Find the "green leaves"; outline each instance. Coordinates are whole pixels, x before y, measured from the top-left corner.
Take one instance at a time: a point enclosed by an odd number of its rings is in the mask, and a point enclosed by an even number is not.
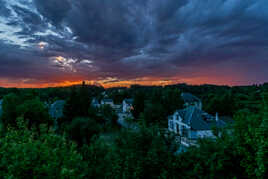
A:
[[[63,137],[55,135],[53,132],[45,133],[41,133],[40,137],[36,137],[36,134],[25,128],[24,129],[14,130],[8,130],[3,138],[1,138],[0,147],[0,178],[83,178],[83,164],[82,157],[76,150],[76,146],[71,143],[66,141]]]
[[[101,129],[100,125],[93,119],[87,118],[75,118],[71,123],[71,124],[67,126],[67,131],[66,129],[67,134],[71,140],[75,141],[80,146],[82,146],[84,144],[89,144],[91,139],[94,135],[98,135],[100,133]]]
[[[25,123],[27,123],[29,128],[33,127],[37,127],[38,128],[40,124],[51,124],[52,122],[49,117],[48,110],[45,106],[39,99],[39,98],[28,99],[24,101],[20,97],[12,93],[4,97],[3,104],[3,115],[2,120],[5,127],[9,125],[13,127],[17,127],[16,124],[16,120],[18,117],[23,118]]]

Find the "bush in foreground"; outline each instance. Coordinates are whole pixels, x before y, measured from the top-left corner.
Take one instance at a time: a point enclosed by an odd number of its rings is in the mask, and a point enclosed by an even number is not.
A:
[[[20,123],[18,130],[8,129],[5,134],[1,139],[0,146],[0,178],[83,178],[83,166],[82,157],[76,150],[76,145],[70,142],[66,141],[64,137],[55,135],[53,132],[44,132],[47,131],[46,127],[41,128],[43,132],[41,132],[40,136],[29,130]]]

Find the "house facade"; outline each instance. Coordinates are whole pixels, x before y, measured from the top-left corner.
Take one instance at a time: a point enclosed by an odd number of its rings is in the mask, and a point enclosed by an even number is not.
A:
[[[132,109],[133,111],[133,101],[135,100],[131,99],[125,99],[124,101],[123,99],[122,108],[123,112],[126,113],[130,113],[131,111]]]
[[[63,113],[65,102],[64,100],[58,100],[56,101],[52,104],[51,105],[49,109],[49,115],[53,118],[57,120],[57,119],[62,118],[64,114]]]

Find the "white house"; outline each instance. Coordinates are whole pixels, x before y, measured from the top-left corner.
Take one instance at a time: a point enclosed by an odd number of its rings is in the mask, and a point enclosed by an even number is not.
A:
[[[124,114],[125,113],[129,113],[132,109],[133,111],[133,101],[135,100],[131,99],[127,99],[123,100],[123,105],[122,106]]]
[[[214,116],[211,115],[203,111],[197,107],[195,106],[190,106],[186,108],[181,110],[177,110],[172,116],[169,116],[168,125],[168,130],[177,134],[178,135],[178,139],[181,143],[183,145],[187,147],[192,145],[196,145],[198,139],[201,138],[215,138],[214,134],[213,133],[213,129],[214,127],[221,128],[226,126],[226,123],[222,120],[219,119],[218,115]]]

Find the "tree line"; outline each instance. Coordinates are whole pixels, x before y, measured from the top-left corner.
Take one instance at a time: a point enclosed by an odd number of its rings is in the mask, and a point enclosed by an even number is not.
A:
[[[97,109],[91,106],[91,101],[93,97],[101,98],[102,88],[82,85],[70,88],[50,89],[0,89],[0,94],[3,98],[0,136],[0,178],[7,178],[268,178],[268,172],[268,89],[268,85],[237,87],[215,86],[204,85],[200,86],[178,85],[163,87],[150,87],[134,86],[128,89],[110,89],[106,90],[108,97],[119,103],[126,98],[134,98],[134,108],[133,115],[140,124],[140,131],[125,130],[116,125],[117,115],[111,107],[105,106]],[[190,147],[184,152],[176,152],[179,146],[174,141],[174,135],[163,133],[161,129],[167,127],[167,121],[166,117],[178,109],[183,107],[183,103],[180,97],[180,92],[190,92],[203,100],[205,110],[212,113],[218,112],[222,115],[233,117],[234,123],[232,135],[226,134],[223,129],[222,134],[216,140],[204,139],[199,141],[199,147]],[[54,101],[58,99],[66,100],[63,117],[58,119],[57,129],[53,120],[48,113],[48,107],[45,102]],[[58,94],[58,90],[62,90],[62,94]]]

